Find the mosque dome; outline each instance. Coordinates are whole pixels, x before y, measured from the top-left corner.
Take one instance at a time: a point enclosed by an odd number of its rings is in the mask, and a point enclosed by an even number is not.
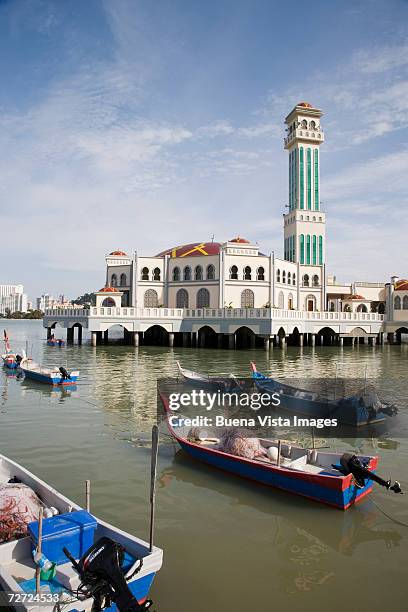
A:
[[[230,240],[229,241],[229,242],[236,243],[246,244],[250,244],[250,241],[244,238],[237,236],[239,237],[234,238]]]
[[[408,280],[404,279],[400,279],[395,282],[394,289],[396,291],[408,291]]]
[[[115,256],[128,257],[128,256],[125,252],[118,250],[112,252],[108,255],[113,256]]]
[[[310,102],[301,101],[303,102],[299,102],[297,106],[303,107],[306,108],[313,108],[312,104],[308,103]]]
[[[99,293],[117,293],[120,291],[115,287],[109,286],[105,286],[99,290]]]
[[[367,301],[367,299],[363,296],[359,294],[351,294],[351,295],[346,297],[345,300],[354,300]]]
[[[217,242],[203,242],[199,243],[192,243],[186,244],[179,246],[173,247],[157,254],[156,257],[163,257],[167,255],[173,258],[180,257],[203,256],[216,255],[220,253],[221,244]]]

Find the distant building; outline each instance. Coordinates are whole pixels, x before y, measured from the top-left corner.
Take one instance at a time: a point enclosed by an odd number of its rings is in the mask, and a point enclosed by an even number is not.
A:
[[[84,306],[72,304],[67,297],[62,293],[57,299],[48,294],[44,294],[36,299],[37,309],[43,311],[43,312],[47,309],[58,309],[81,308]]]
[[[22,284],[18,284],[14,285],[0,285],[0,314],[4,315],[8,312],[13,313],[18,311],[21,312],[27,312],[28,306],[27,296],[24,292],[24,288]]]

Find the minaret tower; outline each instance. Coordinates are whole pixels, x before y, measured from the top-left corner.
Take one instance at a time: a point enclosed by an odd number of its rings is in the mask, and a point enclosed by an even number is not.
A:
[[[324,140],[324,134],[320,125],[320,118],[323,112],[306,102],[299,102],[285,119],[287,135],[284,141],[285,148],[289,153],[289,199],[288,212],[284,214],[284,259],[308,266],[319,266],[325,264],[325,213],[320,210],[320,153],[319,149]]]

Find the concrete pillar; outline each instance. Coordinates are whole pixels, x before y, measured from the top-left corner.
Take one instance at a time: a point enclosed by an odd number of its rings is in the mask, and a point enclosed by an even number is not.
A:
[[[310,340],[311,346],[313,346],[314,347],[316,343],[316,334],[312,333],[314,334],[310,334]]]
[[[272,350],[273,349],[276,341],[276,337],[274,334],[270,336],[269,341],[270,339],[269,346]]]
[[[299,339],[299,346],[302,347],[303,347],[304,341],[304,335],[301,333],[300,332]]]
[[[235,349],[235,334],[229,334],[228,337],[229,349]]]
[[[188,347],[189,345],[189,333],[187,332],[183,332],[182,337],[183,348],[184,347]]]
[[[174,334],[175,333],[171,332],[167,335],[169,336],[168,341],[169,347],[171,347],[171,349],[174,345]]]
[[[220,350],[223,346],[223,334],[219,333],[217,336],[217,345]]]
[[[107,330],[106,329],[103,333],[103,340],[104,344],[108,344],[109,338],[109,331]],[[125,330],[124,330],[125,332],[127,331]]]
[[[386,336],[384,332],[381,332],[380,335],[380,341],[382,345],[384,345],[386,340]]]
[[[67,329],[67,344],[73,344],[74,342],[74,328],[72,327]]]
[[[322,334],[320,337],[320,344],[323,345],[324,345],[324,337]]]
[[[49,340],[51,338],[52,334],[52,329],[51,327],[47,327],[47,340]]]
[[[79,325],[77,329],[77,339],[78,345],[81,345],[82,343],[82,335],[83,329],[81,325]]]
[[[250,347],[251,349],[255,349],[256,343],[256,338],[255,334],[251,334],[250,339]]]
[[[339,343],[340,347],[343,347],[344,343],[344,339],[343,337],[339,337]]]
[[[197,347],[197,332],[191,332],[191,347]]]
[[[91,334],[91,343],[94,348],[97,344],[97,332],[93,331]]]
[[[364,337],[363,339],[364,345],[368,345],[370,340],[368,337]]]
[[[270,338],[266,337],[264,339],[264,349],[267,351],[269,351],[270,347]]]
[[[285,349],[286,343],[286,337],[282,336],[280,339],[280,347],[281,349]]]
[[[139,346],[139,332],[135,331],[137,332],[133,332],[133,345],[135,346]]]
[[[205,334],[203,332],[198,336],[199,338],[199,342],[200,348],[204,348],[205,346]]]

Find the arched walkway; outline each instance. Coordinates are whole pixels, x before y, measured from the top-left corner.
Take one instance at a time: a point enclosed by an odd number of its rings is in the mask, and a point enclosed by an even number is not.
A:
[[[143,339],[143,343],[147,345],[168,345],[168,332],[164,328],[159,325],[154,325],[149,328],[144,332]]]
[[[212,328],[208,326],[204,326],[198,330],[198,346],[202,348],[217,348],[217,334]]]
[[[242,349],[255,348],[257,339],[255,334],[252,330],[245,326],[242,326],[237,329],[235,333],[235,345],[237,349]]]

